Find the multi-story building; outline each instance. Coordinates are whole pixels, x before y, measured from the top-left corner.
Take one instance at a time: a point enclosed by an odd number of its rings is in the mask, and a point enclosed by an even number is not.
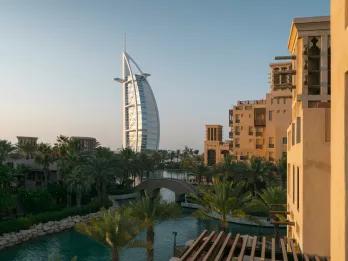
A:
[[[136,152],[144,150],[157,150],[159,146],[160,132],[160,125],[158,109],[154,95],[147,78],[151,75],[147,73],[143,73],[139,66],[135,62],[126,52],[123,52],[122,57],[122,78],[114,78],[122,84],[122,130],[123,148],[130,148]]]
[[[37,145],[37,143],[38,137],[21,136],[17,136],[18,144],[20,146],[28,145],[36,147]]]
[[[95,150],[97,146],[98,142],[97,142],[96,138],[90,137],[85,137],[73,136],[72,139],[78,142],[78,146],[81,151],[86,151],[86,152]]]
[[[221,125],[206,125],[206,136],[204,144],[204,161],[206,165],[214,165],[223,161],[224,157],[229,154],[230,148],[230,142],[228,141],[223,142],[223,126]]]
[[[252,156],[263,157],[271,161],[279,160],[286,151],[286,145],[287,141],[286,130],[290,123],[291,115],[291,92],[288,88],[290,84],[291,63],[275,63],[270,65],[270,90],[266,95],[266,99],[256,100],[238,101],[237,105],[233,106],[229,113],[230,137],[233,141],[233,146],[232,153],[237,160],[244,160],[248,159]]]
[[[348,148],[347,144],[348,130],[348,36],[348,0],[331,0],[331,38],[332,54],[331,65],[332,93],[331,98],[332,102],[331,117],[331,210],[331,246],[330,257],[332,261],[348,261]]]
[[[330,117],[330,23],[329,17],[309,17],[307,18],[297,18],[293,20],[288,43],[288,48],[291,55],[292,69],[295,73],[292,77],[293,86],[292,91],[292,107],[291,124],[287,130],[288,140],[287,160],[288,164],[287,171],[287,204],[289,224],[287,233],[289,238],[295,239],[304,253],[315,254],[329,257],[330,217]]]

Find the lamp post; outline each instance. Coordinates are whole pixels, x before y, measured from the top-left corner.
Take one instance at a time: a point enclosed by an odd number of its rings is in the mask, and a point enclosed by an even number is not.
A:
[[[173,257],[175,257],[176,253],[176,242],[177,232],[175,231],[173,232],[172,232],[174,237],[173,246]]]

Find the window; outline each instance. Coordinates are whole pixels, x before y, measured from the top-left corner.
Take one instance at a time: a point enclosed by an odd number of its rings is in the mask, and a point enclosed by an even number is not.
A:
[[[283,104],[286,104],[286,98],[283,98]]]
[[[320,67],[321,59],[320,60],[321,49],[319,48],[320,42],[320,37],[312,37],[310,40],[309,44],[308,55],[308,82],[307,80],[308,88],[308,94],[311,95],[320,95],[320,73],[321,65]]]
[[[293,204],[295,204],[295,166],[293,166],[292,171],[292,194]]]
[[[253,127],[251,126],[249,126],[249,132],[248,130],[249,136],[253,136]]]
[[[290,184],[291,176],[291,166],[292,165],[288,164],[287,169],[288,176],[287,185],[287,192],[290,196],[290,186],[291,182]]]
[[[283,137],[282,140],[282,144],[286,145],[287,143],[287,137]]]
[[[299,211],[300,194],[299,179],[299,167],[297,167],[297,210]]]
[[[291,136],[292,142],[292,146],[295,145],[295,125],[296,124],[292,123],[292,128],[291,132],[292,136],[291,134],[292,138]]]
[[[279,100],[281,99],[277,98],[277,104],[279,104]]]
[[[301,141],[301,118],[299,117],[297,117],[296,122],[296,143],[300,143]]]
[[[274,142],[274,137],[269,137],[269,148],[274,148],[275,147]]]
[[[272,121],[272,111],[269,111],[269,121]]]

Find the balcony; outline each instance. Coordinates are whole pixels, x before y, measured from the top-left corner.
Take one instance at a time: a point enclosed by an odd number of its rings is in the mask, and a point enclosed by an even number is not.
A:
[[[235,144],[235,148],[240,148],[240,144]]]
[[[233,132],[231,130],[229,133],[229,138],[232,139],[233,137]]]
[[[263,135],[263,132],[256,132],[256,136],[259,137]]]
[[[276,160],[272,157],[269,157],[269,161],[274,162]]]
[[[236,136],[239,136],[240,134],[239,130],[238,132],[237,130],[235,133]]]
[[[236,119],[235,122],[236,123],[240,123],[240,119]]]
[[[268,148],[269,147],[270,148],[274,148],[276,146],[273,144],[269,144]]]
[[[253,136],[253,132],[249,132],[249,134],[248,132],[249,136]]]
[[[256,149],[262,149],[263,147],[264,146],[260,144],[256,144]]]

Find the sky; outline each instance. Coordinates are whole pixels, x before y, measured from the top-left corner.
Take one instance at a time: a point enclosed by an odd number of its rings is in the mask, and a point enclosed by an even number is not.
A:
[[[102,145],[115,149],[121,147],[121,87],[113,78],[121,75],[121,53],[123,49],[125,31],[127,35],[127,51],[144,71],[151,74],[149,78],[159,109],[161,125],[160,149],[182,149],[185,145],[202,150],[206,124],[223,124],[226,139],[228,131],[228,109],[238,100],[263,98],[268,89],[268,66],[276,55],[287,55],[287,43],[291,22],[294,17],[329,15],[329,0],[163,0],[117,0],[111,1],[73,0],[0,0],[0,138],[16,143],[16,136],[37,136],[41,142],[54,143],[58,135],[95,137]]]

